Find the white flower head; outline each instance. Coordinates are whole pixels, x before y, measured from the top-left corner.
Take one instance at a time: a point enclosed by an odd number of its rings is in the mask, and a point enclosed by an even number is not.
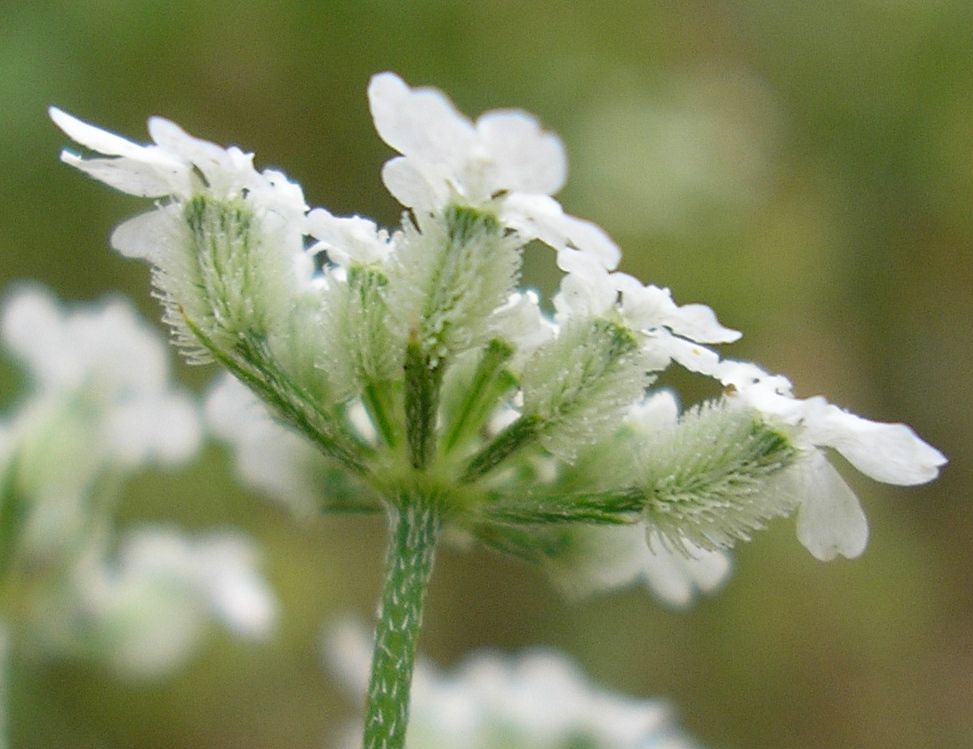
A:
[[[313,262],[304,249],[303,237],[307,207],[300,187],[275,170],[255,171],[251,155],[192,137],[168,120],[153,116],[147,125],[154,143],[145,147],[95,127],[52,107],[49,114],[58,126],[81,145],[105,156],[85,158],[65,149],[61,160],[121,191],[141,197],[163,198],[154,209],[123,222],[112,234],[111,244],[126,257],[147,259],[156,269],[153,278],[166,309],[166,319],[193,360],[205,361],[208,357],[189,328],[189,320],[217,343],[230,347],[241,328],[266,335],[269,327],[287,317],[289,299],[307,287],[313,274]]]
[[[161,117],[151,117],[147,126],[155,144],[142,146],[84,122],[52,106],[49,111],[52,120],[77,143],[109,158],[85,158],[66,150],[62,154],[63,161],[120,191],[136,196],[154,198],[172,196],[184,199],[201,190],[210,190],[225,197],[257,185],[260,180],[252,165],[253,154],[246,154],[236,147],[225,150],[214,144],[190,136],[175,124]]]
[[[369,86],[369,99],[376,128],[383,140],[402,155],[385,163],[382,177],[388,189],[403,205],[420,211],[439,212],[451,203],[494,209],[501,223],[519,233],[524,240],[537,239],[557,249],[571,246],[594,256],[607,268],[615,268],[621,254],[615,244],[600,228],[590,222],[567,215],[552,197],[564,184],[567,168],[563,145],[557,135],[543,130],[533,116],[521,111],[497,110],[486,112],[474,122],[458,112],[444,93],[432,88],[411,88],[394,73],[387,72],[374,75]]]
[[[65,312],[48,292],[37,287],[23,287],[8,298],[3,311],[2,328],[4,345],[22,361],[36,382],[35,400],[61,403],[65,409],[77,401],[88,405],[84,410],[75,408],[70,412],[85,420],[88,436],[85,449],[99,453],[104,461],[131,470],[146,462],[179,463],[195,455],[201,438],[195,405],[185,393],[170,387],[166,346],[160,336],[138,316],[128,302],[116,298],[98,305]],[[62,456],[66,460],[80,460],[80,456]]]
[[[713,375],[720,358],[701,343],[730,343],[740,338],[740,332],[721,326],[712,309],[702,304],[676,305],[669,289],[644,284],[628,274],[618,272],[610,273],[589,255],[567,247],[558,253],[557,260],[559,267],[566,272],[554,301],[559,323],[573,318],[617,315],[630,329],[641,332],[648,363],[652,370],[664,370],[673,360],[693,372]]]
[[[67,605],[63,601],[56,621],[41,632],[52,640],[52,647],[68,647],[73,642],[91,655],[104,657],[124,676],[148,678],[164,675],[179,667],[198,648],[210,622],[218,623],[239,637],[258,640],[269,635],[277,620],[277,602],[259,571],[256,551],[249,539],[233,532],[220,532],[193,538],[168,527],[143,527],[125,535],[116,558],[105,558],[96,545],[75,572],[75,600]]]
[[[770,375],[752,363],[726,360],[719,365],[716,375],[727,388],[727,399],[759,411],[772,423],[788,428],[792,441],[807,454],[786,478],[801,501],[797,522],[799,539],[817,559],[828,560],[840,555],[853,558],[863,551],[867,542],[867,522],[855,495],[820,451],[824,448],[834,449],[865,475],[884,483],[899,485],[917,485],[933,480],[946,460],[942,453],[924,441],[907,425],[875,422],[855,415],[829,403],[821,396],[804,399],[794,398],[790,381],[779,375]]]
[[[574,665],[556,652],[536,650],[512,657],[491,653],[475,654],[448,675],[427,663],[417,662],[412,691],[410,727],[405,747],[420,749],[569,749],[580,746],[596,749],[689,749],[696,746],[673,725],[668,706],[660,701],[639,700],[612,693],[592,685]],[[364,692],[370,647],[362,627],[353,622],[343,622],[332,628],[325,640],[326,656],[333,669],[356,692]],[[357,746],[361,740],[353,732],[341,746]]]

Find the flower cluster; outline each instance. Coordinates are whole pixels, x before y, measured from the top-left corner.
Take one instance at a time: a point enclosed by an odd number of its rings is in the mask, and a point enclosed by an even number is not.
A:
[[[677,728],[667,705],[659,701],[637,700],[593,686],[573,664],[556,652],[536,650],[514,657],[482,652],[467,658],[453,673],[443,673],[425,661],[417,665],[413,690],[413,713],[407,746],[422,749],[576,749],[693,749],[698,746]],[[327,663],[356,697],[365,691],[369,650],[367,636],[354,622],[343,622],[331,627],[323,641]],[[350,749],[361,744],[360,731],[351,730],[346,740],[338,745]]]
[[[276,600],[258,571],[257,551],[250,540],[234,532],[217,532],[192,538],[170,527],[144,526],[123,534],[116,554],[98,543],[88,550],[69,573],[71,584],[68,591],[58,590],[44,597],[39,606],[39,622],[34,636],[43,649],[63,657],[67,655],[101,660],[122,677],[145,679],[166,675],[181,666],[201,643],[212,622],[221,625],[238,637],[253,640],[265,638],[272,631],[276,618]]]
[[[0,425],[0,570],[8,597],[15,596],[26,619],[5,622],[34,647],[57,656],[84,656],[101,659],[123,674],[157,675],[176,667],[188,656],[210,618],[247,637],[267,634],[274,618],[275,601],[258,574],[256,554],[246,539],[219,535],[192,541],[169,529],[139,528],[123,535],[118,552],[114,549],[113,514],[123,481],[150,463],[172,468],[194,457],[201,443],[202,431],[195,401],[170,383],[166,345],[125,300],[116,299],[66,312],[46,290],[25,286],[9,295],[2,314],[2,341],[7,350],[23,364],[33,388]]]
[[[585,526],[643,526],[653,553],[698,554],[729,547],[775,517],[798,509],[799,538],[817,556],[856,555],[864,545],[865,523],[857,504],[818,448],[834,447],[870,476],[891,483],[919,483],[933,478],[945,458],[903,425],[882,425],[852,416],[820,399],[794,400],[785,381],[720,357],[708,346],[738,339],[704,304],[677,305],[670,291],[615,271],[620,251],[599,227],[565,213],[553,197],[567,174],[563,144],[526,112],[499,110],[469,121],[437,89],[411,88],[392,73],[374,76],[368,95],[378,134],[399,153],[382,168],[386,187],[408,209],[399,228],[390,232],[359,216],[341,217],[305,206],[300,188],[275,171],[256,172],[249,154],[196,140],[165,119],[149,120],[154,145],[139,146],[52,109],[52,117],[71,137],[105,157],[62,156],[71,165],[125,192],[160,199],[154,209],[119,226],[111,242],[126,255],[147,258],[176,338],[194,361],[216,359],[266,403],[272,415],[302,435],[356,486],[367,509],[420,493],[434,498],[448,522],[496,548],[562,568],[584,559]],[[674,362],[725,384],[725,397],[679,415],[646,392],[655,375]],[[516,287],[524,245],[533,239],[550,246],[563,273],[552,320],[543,315],[537,293]],[[240,464],[250,480],[308,496],[245,432],[230,429],[251,444]],[[622,530],[603,535],[608,546],[624,547]],[[275,451],[296,463],[299,448]]]
[[[152,462],[175,466],[194,456],[201,442],[201,431],[194,401],[186,394],[170,386],[166,347],[155,332],[138,318],[129,304],[119,299],[66,314],[48,292],[37,287],[24,287],[8,297],[2,316],[2,344],[23,364],[35,389],[17,406],[14,416],[0,425],[4,437],[0,465],[9,502],[16,502],[23,529],[9,539],[18,545],[17,553],[39,561],[75,548],[91,524],[92,494],[109,492],[119,479]]]
[[[153,145],[138,145],[52,109],[52,118],[71,138],[97,155],[61,154],[65,162],[126,193],[157,199],[154,209],[119,226],[111,241],[123,254],[146,259],[175,340],[192,362],[218,361],[237,381],[214,388],[207,408],[216,432],[233,445],[241,475],[298,510],[388,510],[392,529],[370,677],[364,735],[366,748],[402,749],[408,722],[409,689],[424,596],[442,529],[544,566],[572,591],[644,581],[669,603],[686,604],[696,592],[715,589],[729,569],[725,551],[778,517],[797,513],[799,540],[819,559],[860,554],[868,533],[860,506],[821,450],[832,447],[868,475],[886,483],[915,484],[933,479],[946,459],[904,425],[878,424],[849,414],[819,398],[796,400],[786,379],[724,359],[711,347],[740,337],[703,304],[678,304],[669,290],[616,271],[621,251],[599,226],[567,214],[553,197],[565,181],[566,159],[561,141],[525,112],[500,110],[469,120],[438,90],[410,87],[393,73],[381,73],[369,85],[369,102],[378,134],[396,153],[382,168],[384,184],[405,208],[400,225],[386,231],[362,216],[339,216],[305,204],[301,188],[276,171],[254,169],[252,155],[195,139],[164,119],[149,120]],[[724,395],[680,412],[673,394],[650,389],[658,375],[674,364],[721,383]],[[562,275],[550,317],[536,291],[518,287],[525,247],[547,244]],[[552,746],[603,746],[602,726],[596,720],[538,739],[528,727],[522,739]],[[561,694],[547,668],[502,666],[498,674]],[[498,719],[507,720],[507,704],[496,704]],[[625,746],[647,745],[638,732]]]

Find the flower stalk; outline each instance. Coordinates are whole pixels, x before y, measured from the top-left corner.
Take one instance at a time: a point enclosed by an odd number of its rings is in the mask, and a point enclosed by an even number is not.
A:
[[[404,746],[408,717],[410,688],[424,600],[432,569],[437,541],[441,527],[441,512],[431,498],[423,494],[407,493],[401,497],[397,507],[390,511],[391,537],[386,561],[384,586],[374,640],[374,647],[367,698],[363,746],[367,749],[400,749]]]

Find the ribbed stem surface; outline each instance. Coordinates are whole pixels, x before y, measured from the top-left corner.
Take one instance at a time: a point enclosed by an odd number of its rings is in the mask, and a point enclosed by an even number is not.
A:
[[[431,573],[441,521],[438,510],[422,497],[406,497],[392,513],[392,536],[386,562],[386,574],[375,638],[371,673],[367,696],[364,738],[364,749],[403,749],[408,721],[409,697],[416,647],[425,593]]]

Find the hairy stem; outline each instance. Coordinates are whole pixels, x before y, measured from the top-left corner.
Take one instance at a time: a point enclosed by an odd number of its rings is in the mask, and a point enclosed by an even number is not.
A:
[[[385,580],[375,637],[370,680],[368,689],[364,733],[364,749],[403,749],[408,721],[409,697],[418,634],[421,622],[424,597],[432,569],[436,544],[441,524],[440,512],[426,497],[410,495],[402,498],[397,508],[391,512],[392,534],[386,562]]]
[[[410,457],[413,467],[421,470],[427,467],[435,448],[436,428],[436,420],[443,374],[441,363],[433,364],[416,340],[410,340],[407,348],[405,368],[405,402],[406,426]]]

